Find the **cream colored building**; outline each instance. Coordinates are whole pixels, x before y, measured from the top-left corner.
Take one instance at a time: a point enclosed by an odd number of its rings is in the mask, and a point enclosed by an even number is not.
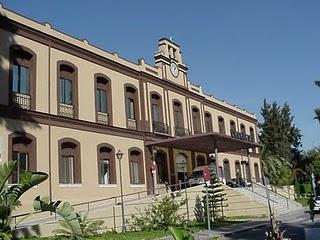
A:
[[[212,164],[209,159],[210,154],[167,147],[157,147],[155,151],[145,145],[151,142],[184,136],[214,132],[240,138],[245,141],[257,141],[257,122],[254,114],[204,93],[201,87],[193,85],[188,78],[188,68],[184,63],[179,45],[165,38],[159,40],[158,50],[155,54],[155,64],[151,65],[140,59],[137,63],[133,63],[113,53],[107,52],[92,45],[86,40],[80,40],[54,29],[50,24],[37,22],[1,7],[0,32],[0,136],[3,143],[2,162],[12,159],[19,161],[17,172],[10,180],[10,185],[19,182],[19,172],[26,170],[47,172],[50,176],[49,180],[28,192],[24,199],[26,207],[36,195],[48,196],[52,199],[69,200],[73,203],[77,203],[120,195],[120,163],[121,168],[124,193],[143,191],[165,183],[174,184],[191,176],[194,169],[200,166]],[[225,182],[237,178],[245,178],[260,182],[261,173],[258,149],[250,149],[250,165],[246,153],[242,152],[230,153],[220,153],[216,163],[219,175]],[[156,163],[156,176],[153,181],[151,167],[154,159]],[[118,150],[125,154],[119,163],[116,157]],[[187,167],[181,167],[185,162]]]

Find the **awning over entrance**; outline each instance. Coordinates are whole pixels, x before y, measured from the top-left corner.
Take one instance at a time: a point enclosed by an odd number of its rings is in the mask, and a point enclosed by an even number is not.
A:
[[[223,134],[217,133],[211,132],[213,133],[205,133],[188,136],[178,137],[153,142],[145,144],[148,146],[160,146],[180,149],[206,153],[214,153],[216,149],[219,152],[232,152],[241,150],[246,149],[261,147],[262,145],[257,143],[239,138],[228,136]]]

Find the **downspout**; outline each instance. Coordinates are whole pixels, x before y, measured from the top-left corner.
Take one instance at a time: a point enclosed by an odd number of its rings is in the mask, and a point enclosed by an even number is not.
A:
[[[50,102],[51,98],[51,40],[49,40],[48,45],[49,49],[48,50],[49,55],[48,60],[48,85],[48,104],[49,122],[48,137],[49,149],[48,147],[49,155],[49,198],[51,203],[53,198],[52,193],[52,166],[51,147],[51,100]]]

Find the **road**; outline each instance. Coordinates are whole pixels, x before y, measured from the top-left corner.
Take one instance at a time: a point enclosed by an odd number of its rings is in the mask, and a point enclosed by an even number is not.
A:
[[[284,237],[289,238],[292,240],[309,240],[305,238],[305,229],[310,228],[314,228],[320,235],[320,214],[316,215],[313,223],[310,219],[309,213],[303,211],[300,212],[295,214],[291,216],[288,216],[283,219],[279,219],[283,222],[279,225],[281,230],[285,230]],[[226,240],[264,240],[265,232],[267,227],[262,227],[260,228],[234,234],[224,238]]]

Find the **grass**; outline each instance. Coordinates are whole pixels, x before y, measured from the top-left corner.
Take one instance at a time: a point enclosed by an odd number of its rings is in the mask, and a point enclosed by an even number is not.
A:
[[[163,237],[170,236],[170,232],[165,230],[153,230],[151,231],[130,232],[124,233],[107,232],[95,237],[87,237],[84,239],[95,240],[105,240],[103,239],[110,240],[147,240],[158,239]],[[194,221],[190,223],[189,228],[192,232],[199,232],[199,231],[207,229],[207,224],[205,223],[201,223]],[[210,227],[214,228],[232,225],[233,224],[237,224],[244,221],[226,219],[228,220],[221,222],[212,223]],[[71,238],[61,237],[47,237],[45,238],[28,238],[35,240],[35,239],[48,240],[66,240]]]
[[[298,198],[297,201],[301,204],[302,204],[303,207],[305,207],[309,206],[309,198],[308,198],[300,197],[302,198]]]

